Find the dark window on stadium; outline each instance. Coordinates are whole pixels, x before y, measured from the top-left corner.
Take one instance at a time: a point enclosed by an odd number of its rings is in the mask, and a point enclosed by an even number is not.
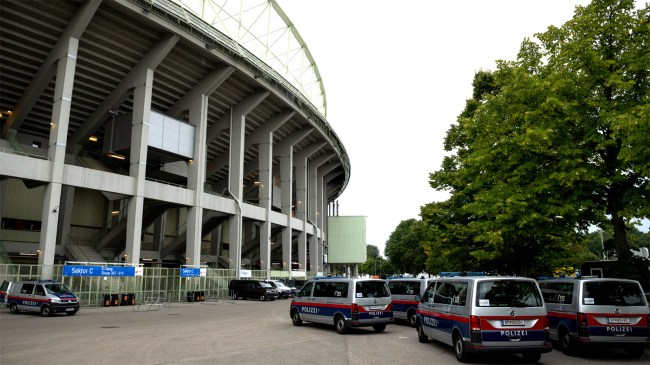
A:
[[[41,222],[39,221],[28,220],[20,219],[6,218],[2,218],[1,229],[8,229],[26,231],[41,231]]]

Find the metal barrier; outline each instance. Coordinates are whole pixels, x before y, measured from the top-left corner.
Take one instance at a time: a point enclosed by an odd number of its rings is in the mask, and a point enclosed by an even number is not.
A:
[[[203,293],[204,302],[209,298],[211,302],[218,302],[218,299],[224,299],[226,303],[234,303],[232,296],[228,289],[229,282],[236,277],[236,271],[232,269],[218,269],[208,268],[205,277],[180,278],[180,268],[144,267],[143,276],[123,277],[97,277],[63,276],[63,265],[52,265],[53,280],[61,281],[71,288],[78,296],[82,307],[100,307],[105,305],[105,295],[110,294],[123,294],[127,293],[134,297],[133,305],[142,307],[148,304],[162,303],[162,307],[171,306],[171,302],[185,302],[188,291],[194,292],[199,291]],[[43,270],[43,265],[32,265],[6,264],[0,263],[0,280],[15,281],[34,279],[39,279]],[[255,279],[285,279],[289,278],[302,279],[307,277],[292,277],[288,272],[278,271],[256,271],[251,276]],[[315,276],[308,272],[308,277]]]

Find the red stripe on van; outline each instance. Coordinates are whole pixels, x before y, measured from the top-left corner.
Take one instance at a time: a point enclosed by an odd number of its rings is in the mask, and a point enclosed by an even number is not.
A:
[[[335,308],[342,308],[347,309],[351,308],[351,304],[337,304],[329,303],[307,302],[294,302],[291,304],[298,306],[320,307]]]
[[[48,299],[42,299],[26,297],[16,296],[7,296],[8,300],[21,300],[26,301],[24,300],[31,301],[32,301],[44,303],[49,303],[52,301]]]
[[[419,309],[418,312],[426,316],[435,317],[441,319],[445,319],[457,322],[469,324],[470,320],[467,316],[463,316],[437,312]]]
[[[576,319],[576,315],[575,313],[559,312],[552,311],[548,311],[548,315],[550,316],[569,319],[575,320]]]

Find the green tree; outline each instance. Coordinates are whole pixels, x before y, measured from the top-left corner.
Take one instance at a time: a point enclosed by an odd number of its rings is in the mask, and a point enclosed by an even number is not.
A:
[[[408,273],[416,275],[424,271],[426,259],[423,242],[427,240],[427,235],[428,229],[427,225],[416,219],[410,219],[402,221],[390,235],[385,247],[384,253],[389,260],[395,270],[400,273]]]
[[[367,245],[367,256],[370,258],[376,258],[380,256],[380,252],[378,247],[373,245]]]
[[[630,220],[650,216],[650,124],[647,117],[650,113],[650,5],[636,12],[632,0],[595,0],[586,7],[577,6],[574,17],[560,28],[552,26],[545,33],[537,34],[538,42],[524,40],[516,61],[499,61],[495,72],[480,71],[475,77],[473,97],[446,136],[444,148],[452,154],[445,159],[441,170],[431,174],[430,183],[436,189],[449,191],[455,199],[452,212],[461,214],[468,228],[462,235],[471,241],[469,254],[482,266],[509,267],[508,271],[530,275],[547,272],[552,264],[571,247],[585,248],[582,238],[590,225],[612,228],[614,248],[622,268],[628,268],[631,254],[626,228]]]

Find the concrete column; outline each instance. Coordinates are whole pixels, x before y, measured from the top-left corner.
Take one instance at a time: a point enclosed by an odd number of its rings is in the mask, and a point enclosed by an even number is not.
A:
[[[157,252],[160,254],[161,250],[164,240],[165,234],[166,212],[155,219],[154,224],[154,229],[152,245],[153,246],[152,250]]]
[[[273,133],[267,133],[267,137],[263,142],[259,144],[259,170],[259,205],[266,210],[266,216],[265,220],[260,227],[260,270],[267,270],[267,278],[270,279],[271,257],[270,247],[271,243],[271,226],[270,219],[272,204],[272,192],[273,188],[272,171],[272,167]]]
[[[4,214],[4,207],[6,206],[5,202],[6,198],[7,184],[6,180],[0,180],[0,222],[1,224]]]
[[[281,236],[282,238],[282,271],[291,271],[292,253],[292,230],[291,226],[292,216],[293,165],[293,146],[290,145],[284,148],[280,155],[281,207],[281,213],[287,217],[287,224],[282,230]]]
[[[62,219],[59,219],[57,230],[57,237],[56,242],[61,246],[60,249],[64,252],[68,240],[74,201],[75,188],[71,186],[67,186],[62,189],[61,205],[60,206],[61,210],[60,213],[62,215]]]
[[[236,269],[236,278],[240,278],[242,241],[242,212],[243,184],[244,150],[245,128],[245,116],[241,114],[232,114],[230,122],[230,153],[229,176],[229,185],[228,189],[236,204],[236,213],[229,218],[230,269]]]
[[[206,140],[208,97],[203,94],[191,102],[189,117],[189,121],[195,128],[194,151],[194,159],[188,163],[189,167],[188,178],[188,188],[193,190],[194,200],[194,205],[188,208],[187,225],[186,256],[189,260],[186,264],[196,266],[200,265],[201,248],[202,240],[203,200],[206,165]]]
[[[71,102],[79,39],[71,37],[67,41],[67,51],[57,62],[57,71],[53,102],[52,119],[48,151],[48,159],[51,164],[49,182],[45,187],[42,209],[41,230],[39,245],[40,253],[38,261],[41,268],[41,278],[46,280],[53,279],[53,270],[61,196],[63,172],[64,168]]]
[[[302,220],[303,224],[302,230],[298,234],[298,261],[301,271],[307,271],[307,258],[306,253],[307,249],[307,210],[306,212],[307,204],[307,158],[302,158],[294,160],[295,168],[296,192],[295,210],[296,208],[296,218]]]
[[[135,88],[133,99],[132,133],[131,144],[130,169],[130,176],[135,178],[135,195],[129,198],[128,206],[127,227],[125,256],[125,262],[134,265],[139,265],[141,244],[142,228],[142,219],[144,204],[144,199],[149,125],[151,107],[152,89],[154,71],[151,69],[147,69],[143,72],[141,84]]]

